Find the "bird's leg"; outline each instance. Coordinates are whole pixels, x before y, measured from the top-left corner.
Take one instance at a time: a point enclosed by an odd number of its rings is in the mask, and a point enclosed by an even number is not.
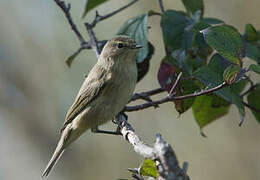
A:
[[[118,131],[118,129],[115,131],[110,131],[100,130],[99,131],[98,126],[91,128],[91,131],[94,133],[111,134],[112,135],[123,135],[119,132],[121,131]]]

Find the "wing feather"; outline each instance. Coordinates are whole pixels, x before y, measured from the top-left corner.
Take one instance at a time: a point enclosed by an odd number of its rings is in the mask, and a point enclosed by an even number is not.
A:
[[[60,131],[61,132],[66,128],[67,124],[71,123],[86,107],[102,93],[105,88],[107,84],[107,80],[105,71],[104,70],[100,65],[99,67],[97,63],[91,71],[82,86],[74,102],[68,111],[66,116],[65,121]]]

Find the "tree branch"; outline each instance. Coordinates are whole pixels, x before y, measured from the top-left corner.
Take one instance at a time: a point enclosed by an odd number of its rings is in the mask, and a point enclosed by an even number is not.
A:
[[[72,30],[73,30],[77,37],[82,47],[83,45],[86,48],[90,48],[89,44],[85,41],[83,37],[77,28],[77,27],[73,21],[73,20],[70,13],[70,8],[71,8],[70,4],[66,5],[66,3],[64,1],[60,0],[54,0],[56,3],[61,9],[65,15],[70,25]]]
[[[106,19],[110,17],[115,15],[125,9],[129,7],[133,4],[139,0],[131,0],[130,2],[123,6],[117,9],[112,12],[105,15],[101,15],[97,12],[99,11],[96,11],[96,15],[95,18],[90,24],[90,25],[93,29],[97,23]]]
[[[160,8],[161,12],[164,13],[165,11],[162,0],[158,0],[158,1]]]
[[[158,94],[166,91],[164,90],[166,89],[160,88],[156,88],[158,89],[151,90],[146,92],[138,93],[133,94],[131,98],[130,102],[140,99],[142,99],[142,97],[147,97]]]
[[[260,109],[255,108],[255,107],[250,105],[247,103],[243,101],[242,103],[247,107],[252,110],[258,113],[260,113]]]
[[[155,105],[159,105],[170,101],[177,100],[181,100],[193,97],[200,96],[202,95],[211,93],[220,89],[227,85],[224,81],[223,83],[213,88],[205,90],[199,91],[201,92],[196,92],[189,94],[181,96],[174,96],[170,94],[167,96],[163,98],[156,101],[145,103],[140,105],[132,106],[126,106],[124,109],[124,111],[129,112],[133,111],[137,111],[145,109]]]
[[[102,15],[99,14],[97,10],[96,13],[94,20],[90,23],[86,22],[85,25],[86,28],[90,39],[89,43],[92,49],[96,52],[96,55],[98,58],[101,52],[101,49],[100,49],[98,41],[93,30],[93,29],[96,25],[98,23],[120,12],[133,4],[139,0],[132,0],[132,1],[125,5],[112,12],[102,16]]]
[[[98,41],[93,30],[93,28],[90,24],[86,22],[85,25],[86,29],[87,29],[90,39],[90,45],[92,49],[96,52],[96,55],[98,58],[101,52],[100,48],[98,44]]]
[[[71,55],[68,57],[66,61],[69,66],[70,66],[72,59],[76,56],[84,49],[92,49],[96,52],[96,56],[99,57],[99,55],[101,52],[99,44],[101,44],[102,41],[98,41],[93,30],[93,29],[97,23],[106,19],[118,13],[127,8],[139,0],[133,0],[125,5],[112,12],[102,16],[98,14],[97,10],[96,13],[96,15],[94,19],[91,23],[85,23],[85,26],[89,35],[90,39],[88,42],[86,41],[85,40],[79,31],[72,18],[70,13],[70,9],[71,7],[69,3],[66,6],[66,3],[64,1],[60,0],[54,0],[56,3],[61,9],[65,15],[65,16],[71,27],[78,39],[80,43],[80,47]]]
[[[255,87],[259,84],[251,84],[250,88],[239,96],[243,97],[255,89]]]
[[[153,160],[157,160],[159,163],[157,166],[160,177],[157,179],[166,180],[178,180],[180,179],[185,180],[189,180],[189,176],[187,174],[186,176],[187,167],[186,162],[183,169],[179,167],[179,164],[176,156],[172,148],[167,142],[163,140],[160,134],[156,134],[156,140],[153,148],[145,144],[135,132],[131,125],[127,122],[126,116],[121,113],[116,117],[116,121],[118,125],[119,129],[125,140],[127,140],[133,147],[136,152],[140,155],[145,158],[149,158]]]

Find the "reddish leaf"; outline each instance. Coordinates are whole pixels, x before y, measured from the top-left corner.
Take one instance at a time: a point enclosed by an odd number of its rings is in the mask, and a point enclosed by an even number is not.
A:
[[[177,69],[176,66],[169,65],[169,64],[163,61],[162,62],[159,69],[157,77],[158,77],[159,84],[160,84],[162,88],[163,88],[168,92],[170,92],[171,88],[174,83],[173,79]]]

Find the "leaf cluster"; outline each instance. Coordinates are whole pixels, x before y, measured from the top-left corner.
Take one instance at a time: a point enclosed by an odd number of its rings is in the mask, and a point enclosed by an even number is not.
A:
[[[176,89],[176,95],[182,95],[199,92],[205,89],[212,88],[224,82],[229,85],[215,92],[214,93],[182,100],[174,100],[175,109],[181,114],[190,109],[193,111],[194,117],[200,128],[202,128],[211,122],[227,114],[232,103],[237,107],[242,122],[245,116],[244,97],[248,97],[248,105],[260,109],[258,102],[260,102],[259,96],[257,96],[259,89],[257,83],[253,82],[246,74],[250,71],[260,74],[260,32],[255,29],[252,24],[246,24],[244,32],[240,33],[235,27],[227,24],[222,20],[216,18],[204,17],[204,7],[203,0],[182,0],[185,7],[186,11],[178,11],[173,9],[169,9],[162,13],[160,23],[165,50],[165,57],[162,58],[160,66],[158,70],[158,81],[162,88],[169,92],[176,79],[179,72],[184,73]],[[156,48],[148,40],[148,29],[147,20],[154,14],[159,15],[152,10],[147,13],[128,19],[119,29],[117,34],[124,35],[128,35],[144,46],[137,54],[138,75],[138,82],[145,76],[149,69],[150,60]],[[86,4],[84,15],[89,11],[102,3],[106,2],[106,0],[93,1],[89,0]],[[255,62],[248,67],[245,67],[243,62],[250,59]],[[260,113],[251,109],[257,121],[260,122]],[[244,89],[249,86],[256,86],[252,89],[243,95]]]

